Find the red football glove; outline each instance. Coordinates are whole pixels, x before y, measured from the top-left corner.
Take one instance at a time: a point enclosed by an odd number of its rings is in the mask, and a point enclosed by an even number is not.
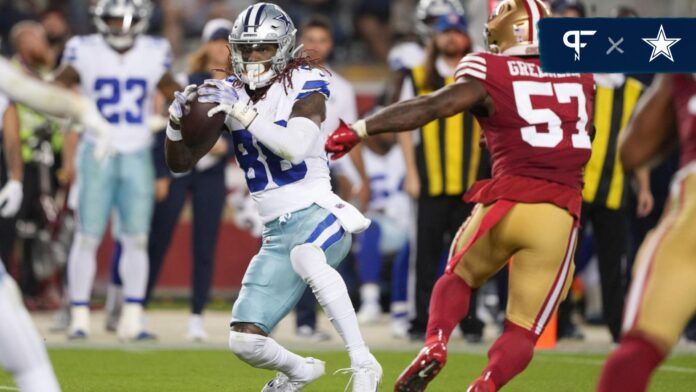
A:
[[[333,155],[330,156],[331,160],[336,160],[348,153],[351,149],[361,142],[361,139],[354,130],[349,127],[343,120],[340,120],[339,127],[331,133],[325,144],[325,151]]]

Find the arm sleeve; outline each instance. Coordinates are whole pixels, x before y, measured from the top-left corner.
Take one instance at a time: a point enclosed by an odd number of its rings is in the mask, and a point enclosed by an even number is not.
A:
[[[286,127],[284,127],[258,115],[250,125],[247,130],[251,133],[263,144],[277,155],[289,161],[294,165],[301,163],[307,156],[311,148],[315,143],[320,134],[320,128],[311,120],[304,117],[294,117],[289,120]]]
[[[66,117],[81,118],[94,104],[85,98],[68,90],[28,77],[18,70],[14,68],[10,62],[0,57],[0,74],[4,76],[0,78],[0,90],[6,93],[11,100],[24,104],[36,110],[58,117]]]

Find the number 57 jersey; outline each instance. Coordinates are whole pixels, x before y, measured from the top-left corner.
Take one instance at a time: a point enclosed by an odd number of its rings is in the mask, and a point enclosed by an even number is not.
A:
[[[491,116],[476,115],[484,134],[493,162],[493,179],[476,183],[465,196],[465,200],[488,204],[500,199],[529,203],[552,203],[567,210],[575,216],[579,216],[584,167],[591,155],[591,143],[590,134],[595,87],[592,74],[558,74],[544,73],[541,69],[538,58],[513,57],[486,53],[472,53],[462,59],[455,73],[455,80],[475,79],[484,85],[494,103],[495,111]]]
[[[150,36],[140,35],[135,39],[133,47],[121,54],[112,49],[100,34],[74,37],[67,42],[62,62],[71,66],[79,73],[81,93],[93,100],[104,117],[114,128],[111,138],[112,146],[119,152],[127,153],[149,147],[152,141],[152,137],[146,121],[153,110],[152,101],[157,84],[170,67],[171,63],[170,45],[165,39]],[[88,140],[94,137],[88,128],[85,135]]]

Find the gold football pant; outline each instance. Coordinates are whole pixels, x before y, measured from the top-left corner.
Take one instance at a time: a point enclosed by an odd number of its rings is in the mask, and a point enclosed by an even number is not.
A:
[[[510,261],[508,303],[505,316],[508,320],[536,334],[540,335],[559,303],[567,294],[574,271],[573,257],[577,236],[574,218],[567,211],[552,204],[543,203],[537,204],[518,203],[502,200],[487,206],[477,205],[469,219],[463,224],[453,242],[450,252],[449,272],[453,272],[461,277],[473,288],[478,288]]]
[[[623,333],[633,332],[644,333],[655,339],[660,346],[667,351],[674,345],[696,310],[696,178],[695,167],[686,168],[677,173],[673,182],[668,206],[658,226],[646,236],[637,256],[633,272],[633,280],[628,294],[623,326]]]

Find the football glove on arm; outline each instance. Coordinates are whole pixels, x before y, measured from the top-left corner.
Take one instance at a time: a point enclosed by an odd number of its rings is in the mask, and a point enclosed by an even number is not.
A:
[[[195,99],[197,86],[193,84],[186,86],[182,92],[175,92],[174,99],[168,108],[169,116],[169,120],[167,125],[166,134],[169,139],[173,141],[180,141],[183,139],[180,126],[181,118],[190,111],[190,103]]]
[[[366,137],[367,137],[366,125],[364,120],[360,120],[349,126],[342,120],[340,120],[339,127],[330,134],[325,144],[325,151],[331,154],[331,160],[337,160],[346,154]]]
[[[240,100],[232,83],[228,81],[216,80],[208,80],[198,89],[200,102],[211,102],[220,104],[208,112],[208,117],[220,112],[224,112],[240,123],[259,141],[277,155],[289,161],[294,165],[301,163],[307,156],[320,134],[319,126],[313,121],[305,117],[290,117],[286,127],[277,124],[259,115],[251,102],[244,102]]]
[[[9,218],[15,216],[19,210],[23,199],[23,186],[21,182],[16,180],[10,179],[0,191],[0,216],[4,218]]]

